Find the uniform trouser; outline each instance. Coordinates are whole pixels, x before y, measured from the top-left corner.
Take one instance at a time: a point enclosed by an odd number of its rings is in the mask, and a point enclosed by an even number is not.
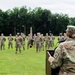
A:
[[[16,44],[16,53],[19,51],[21,54],[21,44]]]
[[[27,44],[27,48],[28,50],[31,43],[30,39]]]
[[[54,45],[54,41],[51,42],[52,46],[51,44],[52,48]]]
[[[48,50],[50,48],[52,44],[50,40],[48,43]]]
[[[48,43],[46,41],[45,48],[46,49],[48,49]]]
[[[36,43],[35,40],[33,43],[33,44],[35,48]]]
[[[25,43],[22,44],[23,50],[25,50]]]
[[[12,42],[9,42],[8,46],[8,50],[10,47],[13,48],[13,46]]]
[[[41,49],[45,50],[44,49],[44,43],[41,43]]]
[[[2,49],[5,50],[5,44],[3,43],[1,43],[1,51]]]
[[[48,49],[52,46],[51,45],[50,43],[46,43],[45,48]]]
[[[37,43],[36,44],[36,52],[40,51],[39,52],[41,51],[41,44]]]

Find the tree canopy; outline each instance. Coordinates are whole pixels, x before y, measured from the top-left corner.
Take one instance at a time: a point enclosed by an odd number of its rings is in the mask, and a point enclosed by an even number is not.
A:
[[[20,8],[16,7],[11,10],[9,9],[6,11],[2,11],[0,8],[0,33],[4,33],[5,35],[9,35],[10,33],[14,35],[16,35],[17,32],[22,32],[26,34],[27,35],[29,34],[29,30],[32,25],[33,30],[33,34],[39,32],[45,35],[46,33],[50,33],[51,32],[56,35],[57,35],[61,32],[64,33],[66,28],[68,24],[72,24],[75,25],[75,17],[73,18],[69,18],[67,14],[62,14],[62,13],[60,14],[56,13],[54,14],[50,12],[52,11],[45,9],[40,8],[42,7],[38,7],[32,10],[30,7],[28,10],[26,6],[24,6]]]

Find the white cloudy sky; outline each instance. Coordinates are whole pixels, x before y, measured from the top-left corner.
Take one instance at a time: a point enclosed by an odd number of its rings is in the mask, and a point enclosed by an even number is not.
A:
[[[61,13],[70,15],[68,16],[71,17],[75,17],[75,0],[0,0],[0,10],[1,8],[4,12],[5,11],[9,9],[13,9],[11,8],[25,6],[26,4],[27,8],[31,7],[33,9],[36,7],[40,7],[46,9],[44,8],[51,10],[52,13],[59,13],[60,14]]]

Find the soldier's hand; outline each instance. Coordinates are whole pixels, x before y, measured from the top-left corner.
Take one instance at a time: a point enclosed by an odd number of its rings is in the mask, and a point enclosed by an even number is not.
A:
[[[54,61],[54,57],[50,56],[48,59],[49,62],[53,62]]]

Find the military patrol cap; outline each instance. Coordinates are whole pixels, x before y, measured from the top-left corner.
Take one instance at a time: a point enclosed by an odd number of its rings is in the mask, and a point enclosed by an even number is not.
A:
[[[71,25],[69,25],[68,24],[67,29],[66,31],[70,33],[75,34],[75,26]]]

